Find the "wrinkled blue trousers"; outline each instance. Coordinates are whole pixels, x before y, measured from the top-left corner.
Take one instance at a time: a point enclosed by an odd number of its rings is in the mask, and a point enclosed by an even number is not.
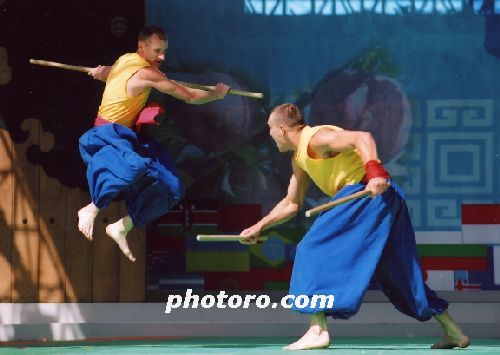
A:
[[[139,227],[149,223],[165,213],[182,198],[183,193],[181,183],[173,163],[163,147],[148,136],[142,134],[138,135],[131,129],[121,125],[112,123],[96,127],[91,129],[81,136],[79,143],[80,154],[87,167],[87,178],[90,192],[93,203],[100,209],[107,207],[120,193],[124,193],[128,213],[132,220],[134,225]]]
[[[403,194],[397,185],[391,182],[391,187],[381,195],[374,198],[366,197],[351,201],[324,212],[320,215],[298,245],[292,273],[289,294],[294,296],[305,295],[311,301],[313,295],[334,295],[334,304],[332,308],[320,307],[318,301],[313,308],[310,301],[307,307],[303,307],[307,302],[299,304],[300,308],[294,305],[292,309],[304,313],[324,312],[334,318],[347,319],[357,313],[372,276],[398,311],[423,322],[447,310],[448,302],[440,298],[423,282],[421,270],[417,253],[414,232]],[[366,185],[358,184],[344,187],[332,200],[363,190]]]

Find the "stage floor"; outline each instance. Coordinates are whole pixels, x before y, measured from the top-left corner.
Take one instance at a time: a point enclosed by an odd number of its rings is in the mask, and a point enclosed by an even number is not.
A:
[[[72,342],[16,342],[0,344],[0,354],[90,354],[230,354],[257,354],[261,355],[283,353],[291,353],[280,348],[293,341],[293,338],[250,337],[228,337],[224,338],[212,337],[187,337],[185,338],[155,338],[128,340],[95,340]],[[416,354],[431,354],[436,355],[451,354],[449,350],[430,350],[430,344],[439,339],[418,337],[414,338],[362,337],[340,337],[335,339],[328,350],[307,351],[307,354],[324,354],[332,352],[336,355],[379,354],[411,355]],[[473,339],[470,347],[460,351],[465,351],[469,354],[481,355],[500,354],[500,339]]]

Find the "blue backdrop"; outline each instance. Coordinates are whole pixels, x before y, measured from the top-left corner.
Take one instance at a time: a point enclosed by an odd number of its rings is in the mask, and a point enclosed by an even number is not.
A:
[[[233,202],[262,203],[264,212],[284,195],[290,172],[288,157],[280,156],[267,134],[266,117],[271,108],[284,102],[297,103],[304,111],[309,124],[331,123],[345,128],[368,130],[375,134],[381,158],[405,191],[415,228],[421,231],[460,231],[460,204],[465,203],[500,203],[500,141],[499,104],[500,34],[499,27],[500,1],[439,1],[241,0],[148,0],[146,8],[147,23],[163,26],[169,37],[168,58],[162,69],[171,77],[212,84],[222,80],[237,88],[265,93],[264,101],[232,97],[227,100],[191,108],[162,97],[169,114],[158,135],[173,151],[188,188],[188,196],[224,198]],[[307,202],[310,206],[320,201],[320,194],[313,192]],[[308,224],[299,218],[297,223]]]

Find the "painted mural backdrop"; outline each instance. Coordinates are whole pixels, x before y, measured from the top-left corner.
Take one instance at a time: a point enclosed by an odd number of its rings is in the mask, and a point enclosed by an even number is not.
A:
[[[420,246],[423,267],[430,284],[442,289],[497,288],[499,283],[499,249],[491,245],[500,243],[498,208],[494,204],[500,203],[500,127],[498,94],[500,90],[500,1],[320,0],[208,0],[204,1],[148,0],[146,10],[146,23],[164,26],[169,36],[169,48],[163,70],[172,78],[208,84],[224,81],[236,89],[264,92],[265,100],[236,97],[201,106],[191,106],[158,96],[167,109],[161,128],[152,133],[172,151],[185,182],[188,201],[215,200],[213,216],[209,230],[214,233],[223,219],[240,217],[217,212],[218,206],[237,205],[258,206],[264,214],[284,195],[290,174],[289,156],[280,155],[268,135],[266,121],[268,113],[276,104],[294,102],[303,109],[308,124],[334,124],[348,129],[371,131],[377,142],[380,156],[395,179],[405,191]],[[282,287],[287,282],[295,245],[312,221],[299,217],[273,232],[275,237],[263,245],[254,247],[202,246],[195,243],[180,243],[169,255],[178,255],[177,276],[186,276],[208,289],[230,285],[242,289]],[[325,200],[314,190],[307,198],[306,208]],[[482,220],[474,211],[461,213],[470,204],[480,204]],[[222,284],[213,281],[218,271],[234,272],[231,278],[220,276]],[[193,202],[191,214],[194,225],[201,216]],[[193,236],[194,232],[182,227],[174,236]],[[233,232],[238,232],[252,220],[233,225]],[[209,261],[228,259],[235,261],[217,266]],[[182,257],[185,250],[196,251],[196,258]],[[192,266],[205,258],[210,267]],[[158,226],[183,224],[170,220]],[[274,277],[268,270],[284,274]]]

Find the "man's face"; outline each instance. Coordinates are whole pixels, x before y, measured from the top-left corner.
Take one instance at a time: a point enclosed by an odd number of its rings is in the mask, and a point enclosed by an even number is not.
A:
[[[284,152],[288,150],[286,148],[285,146],[284,127],[282,123],[281,124],[279,119],[277,119],[276,113],[272,113],[269,118],[268,120],[269,132],[271,137],[272,137],[276,144],[280,152]]]
[[[143,58],[150,63],[153,67],[158,69],[161,65],[165,58],[166,51],[168,47],[168,42],[159,38],[155,33],[150,38],[145,41],[139,42],[139,48],[143,54]]]

